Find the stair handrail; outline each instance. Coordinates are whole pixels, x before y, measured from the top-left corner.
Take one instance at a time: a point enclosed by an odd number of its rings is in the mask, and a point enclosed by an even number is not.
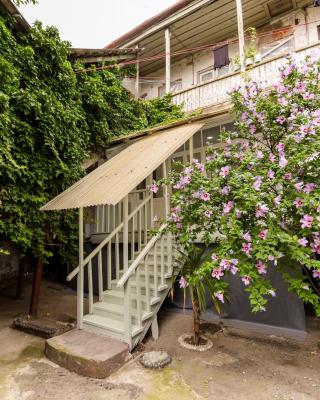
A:
[[[163,231],[167,226],[166,222],[160,228],[157,234],[150,239],[150,240],[141,252],[121,278],[117,283],[117,287],[120,288],[124,287],[124,286],[129,279],[132,274],[134,273],[138,266],[145,257],[154,246],[155,244],[161,236]]]
[[[113,231],[83,260],[83,266],[87,265],[90,261],[94,257],[101,251],[104,246],[110,242],[117,233],[119,233],[124,226],[124,222],[121,222]],[[132,219],[139,210],[144,207],[144,206],[152,197],[152,195],[150,195],[144,199],[129,215],[128,217],[128,221]],[[80,269],[78,265],[66,278],[67,281],[70,281],[78,274]]]

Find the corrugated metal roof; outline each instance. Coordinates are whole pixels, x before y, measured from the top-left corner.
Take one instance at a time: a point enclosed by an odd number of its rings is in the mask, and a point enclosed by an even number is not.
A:
[[[156,134],[151,135],[137,141],[66,190],[42,207],[41,210],[51,210],[68,209],[105,204],[115,205],[119,202],[141,182],[148,176],[195,133],[203,127],[204,123],[193,123],[169,129]]]

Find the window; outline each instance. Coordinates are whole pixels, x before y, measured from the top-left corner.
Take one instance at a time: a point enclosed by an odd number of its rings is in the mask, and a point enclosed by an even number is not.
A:
[[[204,83],[214,78],[214,72],[213,67],[211,70],[201,71],[198,74],[198,83]]]

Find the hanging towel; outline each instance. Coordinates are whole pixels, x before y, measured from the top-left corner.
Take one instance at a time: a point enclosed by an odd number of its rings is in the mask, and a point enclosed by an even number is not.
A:
[[[214,56],[214,68],[216,69],[224,67],[230,64],[229,53],[228,49],[228,45],[224,45],[224,46],[217,48],[213,50]]]

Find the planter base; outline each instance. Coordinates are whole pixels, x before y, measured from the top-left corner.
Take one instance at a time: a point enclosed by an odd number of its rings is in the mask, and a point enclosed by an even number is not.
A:
[[[206,343],[198,345],[194,345],[190,343],[187,342],[194,336],[191,334],[182,334],[178,339],[179,344],[183,347],[189,350],[195,350],[193,351],[203,352],[208,350],[212,348],[213,344],[213,342],[209,339],[204,336],[200,336],[201,340],[205,342]]]

